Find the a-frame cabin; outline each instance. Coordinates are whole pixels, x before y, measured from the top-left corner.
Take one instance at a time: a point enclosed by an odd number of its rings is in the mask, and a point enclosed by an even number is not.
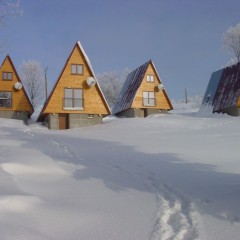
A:
[[[22,120],[26,123],[29,118],[33,112],[33,108],[28,97],[23,85],[20,79],[12,61],[9,55],[7,55],[4,60],[0,68],[0,117],[3,118],[17,119]]]
[[[85,52],[79,40],[75,45],[58,79],[41,112],[37,120],[48,124],[49,129],[66,129],[101,123],[104,116],[111,114],[109,107],[97,81],[97,80],[88,57]]]
[[[212,74],[203,99],[201,107],[202,109],[207,107],[210,111],[220,113],[225,113],[232,116],[240,116],[240,61],[237,64],[223,68],[213,73]]]
[[[152,61],[150,60],[130,73],[124,83],[116,103],[113,109],[113,113],[117,116],[132,117],[147,117],[148,115],[160,112],[165,112],[174,109],[170,101],[154,65]]]

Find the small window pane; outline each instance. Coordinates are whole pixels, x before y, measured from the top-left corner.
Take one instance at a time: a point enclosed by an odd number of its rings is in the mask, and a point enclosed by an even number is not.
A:
[[[154,92],[149,92],[149,98],[154,98]]]
[[[73,98],[72,89],[65,89],[65,98]]]
[[[73,74],[77,74],[77,66],[73,64],[71,66],[71,73]]]
[[[7,78],[8,80],[12,80],[12,73],[10,72],[8,73],[7,74]]]
[[[64,108],[72,108],[72,98],[65,98],[64,101]]]
[[[143,98],[148,98],[148,92],[143,92]]]
[[[11,106],[11,99],[7,99],[6,101],[5,99],[5,106],[6,108],[10,108]]]
[[[7,78],[7,73],[5,72],[3,72],[3,79],[6,80]]]
[[[80,99],[74,98],[74,107],[77,108],[81,108],[82,106],[82,99]]]
[[[74,98],[81,99],[82,97],[82,89],[75,89],[74,92]]]
[[[77,74],[82,74],[83,72],[83,66],[81,65],[77,65]]]

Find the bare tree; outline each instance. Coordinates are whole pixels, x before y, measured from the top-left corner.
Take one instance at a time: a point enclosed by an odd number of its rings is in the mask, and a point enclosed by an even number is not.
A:
[[[0,24],[3,24],[5,19],[10,16],[21,16],[23,12],[20,7],[20,0],[0,0]],[[5,46],[7,42],[8,41],[2,41],[1,39],[0,46],[1,51]]]
[[[22,15],[23,12],[20,7],[20,0],[0,0],[0,22],[2,22],[4,18],[6,18],[8,16],[17,16]]]
[[[113,107],[116,102],[117,98],[119,94],[124,81],[126,78],[126,77],[130,71],[127,69],[123,70],[125,71],[119,72],[114,71],[112,72],[106,72],[98,74],[97,73],[97,77],[101,86],[103,92],[107,100],[110,107],[110,108]]]
[[[232,63],[234,58],[235,63],[240,61],[240,23],[237,24],[237,25],[233,27],[229,27],[227,31],[223,34],[223,44],[226,50],[233,55],[231,61]]]
[[[34,108],[34,109],[42,103],[42,102],[45,98],[45,88],[44,73],[43,69],[41,65],[38,61],[34,60],[30,60],[28,61],[23,63],[21,67],[21,79],[26,89],[27,93]]]

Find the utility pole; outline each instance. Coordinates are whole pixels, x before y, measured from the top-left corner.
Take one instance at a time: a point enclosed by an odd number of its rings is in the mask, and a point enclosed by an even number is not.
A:
[[[187,88],[185,88],[185,99],[186,105],[188,103],[187,92]]]
[[[47,89],[47,73],[48,67],[46,67],[44,71],[45,75],[45,87],[46,101],[48,96]]]

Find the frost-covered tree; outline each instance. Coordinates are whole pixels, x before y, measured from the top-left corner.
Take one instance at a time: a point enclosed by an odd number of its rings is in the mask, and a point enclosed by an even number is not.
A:
[[[237,24],[237,25],[233,27],[229,27],[225,33],[223,35],[223,43],[224,47],[228,52],[232,54],[231,62],[233,62],[233,58],[235,63],[240,61],[240,23]]]
[[[8,16],[15,16],[22,15],[22,11],[20,7],[20,0],[0,0],[0,22],[2,22],[4,18],[6,18]]]
[[[5,19],[10,16],[20,16],[22,15],[22,11],[20,7],[20,0],[0,0],[0,24],[3,24]],[[0,49],[2,49],[5,45],[7,41],[2,41],[2,38],[0,41]]]
[[[45,97],[45,86],[44,73],[43,69],[41,65],[38,61],[34,60],[30,60],[28,61],[23,63],[21,67],[21,79],[26,89],[27,93],[34,108],[35,108],[42,103],[42,102]]]
[[[126,77],[130,71],[128,69],[124,69],[126,70],[119,72],[115,71],[111,72],[106,72],[98,74],[97,73],[97,77],[101,86],[101,88],[103,92],[110,107],[111,108],[113,107],[116,102],[117,98],[119,94],[124,81],[126,78]]]

